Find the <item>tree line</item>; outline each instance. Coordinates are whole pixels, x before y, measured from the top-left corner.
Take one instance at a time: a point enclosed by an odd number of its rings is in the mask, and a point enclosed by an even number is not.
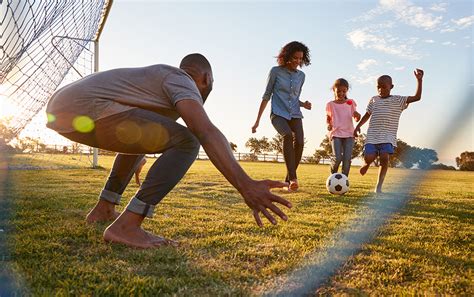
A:
[[[49,146],[43,143],[39,139],[32,137],[19,138],[9,125],[11,118],[0,118],[0,152],[7,153],[25,153],[30,152],[53,153],[68,153],[73,154],[80,153],[81,148],[79,143],[73,143],[69,146]],[[436,169],[455,170],[455,167],[442,164],[435,164],[438,160],[437,152],[432,149],[412,146],[403,141],[398,139],[394,154],[390,157],[390,167],[398,167],[413,168],[414,166],[421,169]],[[249,138],[245,144],[251,153],[245,156],[245,160],[252,161],[258,161],[258,155],[269,153],[274,153],[278,161],[278,156],[283,155],[283,137],[278,133],[271,139],[264,136],[260,139],[253,137]],[[332,158],[332,151],[330,139],[326,135],[319,145],[311,156],[305,157],[304,162],[317,164],[325,160]],[[457,167],[461,170],[466,171],[474,171],[474,152],[465,151],[455,158]],[[352,159],[362,157],[363,153],[363,147],[365,140],[365,133],[355,139]],[[237,151],[237,144],[230,142],[231,149],[235,152]],[[374,165],[378,166],[378,161],[376,160]]]
[[[398,138],[394,154],[390,157],[390,167],[396,167],[430,169],[457,170],[454,166],[449,166],[441,163],[437,164],[438,160],[438,156],[436,151],[432,149],[412,146]],[[253,137],[249,138],[245,144],[253,156],[253,160],[258,160],[257,155],[268,153],[275,153],[277,157],[283,153],[283,137],[277,133],[271,140],[264,136],[260,139]],[[325,136],[320,145],[311,156],[305,158],[305,162],[317,164],[325,160],[330,160],[333,156],[331,143],[327,135]],[[463,152],[460,157],[456,157],[456,165],[462,170],[474,171],[474,152]],[[363,151],[366,135],[362,133],[355,141],[351,159],[363,157]],[[231,148],[236,151],[237,146],[231,142]],[[374,163],[378,167],[378,159]]]

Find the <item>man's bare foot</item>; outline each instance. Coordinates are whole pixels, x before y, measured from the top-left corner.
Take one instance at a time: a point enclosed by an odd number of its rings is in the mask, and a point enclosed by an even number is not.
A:
[[[376,188],[374,191],[374,193],[379,194],[383,194],[382,189],[380,188]]]
[[[147,249],[152,248],[157,248],[163,246],[170,245],[174,247],[178,246],[178,242],[161,237],[153,234],[144,230],[140,227],[132,226],[114,226],[115,222],[104,231],[103,238],[106,242],[113,243],[120,243],[126,245],[130,247]]]
[[[368,169],[370,166],[370,164],[364,164],[360,169],[360,171],[359,169],[361,175],[365,175],[368,170]]]
[[[104,222],[113,221],[121,214],[116,211],[115,210],[115,204],[109,202],[104,200],[99,200],[99,201],[94,208],[90,211],[86,217],[86,222],[90,224],[101,222]]]

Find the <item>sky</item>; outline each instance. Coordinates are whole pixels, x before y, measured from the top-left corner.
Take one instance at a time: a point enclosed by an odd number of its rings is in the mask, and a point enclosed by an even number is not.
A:
[[[391,94],[413,96],[416,90],[416,80],[412,70],[419,67],[425,71],[422,100],[411,105],[401,116],[398,138],[413,146],[436,149],[441,163],[454,165],[456,156],[465,151],[474,151],[473,86],[473,32],[474,14],[472,1],[411,1],[405,0],[351,1],[149,1],[115,0],[99,41],[100,47],[99,70],[127,67],[137,67],[159,64],[178,66],[182,57],[189,53],[199,52],[205,55],[212,64],[214,73],[214,88],[204,106],[212,121],[237,148],[241,152],[249,152],[244,143],[251,137],[273,137],[277,134],[270,122],[270,104],[265,111],[256,134],[251,133],[264,90],[269,70],[276,65],[276,56],[283,45],[294,40],[305,43],[310,49],[312,64],[301,69],[307,74],[300,100],[312,102],[312,110],[303,110],[303,123],[306,141],[304,155],[312,155],[326,134],[325,104],[334,98],[330,86],[339,77],[347,78],[351,85],[349,96],[357,102],[359,112],[363,114],[370,98],[376,94],[376,77],[385,74],[392,75],[394,86]],[[361,128],[365,133],[368,123]]]

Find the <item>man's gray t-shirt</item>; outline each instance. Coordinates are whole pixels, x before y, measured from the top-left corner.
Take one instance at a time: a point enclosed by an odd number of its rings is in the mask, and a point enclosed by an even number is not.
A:
[[[203,104],[201,95],[193,79],[184,70],[168,65],[159,64],[146,67],[136,68],[127,68],[115,69],[92,74],[62,88],[55,92],[48,103],[46,111],[50,120],[46,126],[60,133],[69,133],[75,131],[72,124],[75,117],[86,116],[94,121],[136,108],[140,108],[159,113],[175,120],[180,117],[175,108],[176,103],[184,99],[191,99]]]

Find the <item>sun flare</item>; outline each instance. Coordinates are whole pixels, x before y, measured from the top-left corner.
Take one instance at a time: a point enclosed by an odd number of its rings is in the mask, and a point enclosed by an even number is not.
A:
[[[2,84],[1,86],[0,84],[0,118],[13,117],[19,112],[18,107],[13,104],[9,99],[7,95],[7,86]]]

